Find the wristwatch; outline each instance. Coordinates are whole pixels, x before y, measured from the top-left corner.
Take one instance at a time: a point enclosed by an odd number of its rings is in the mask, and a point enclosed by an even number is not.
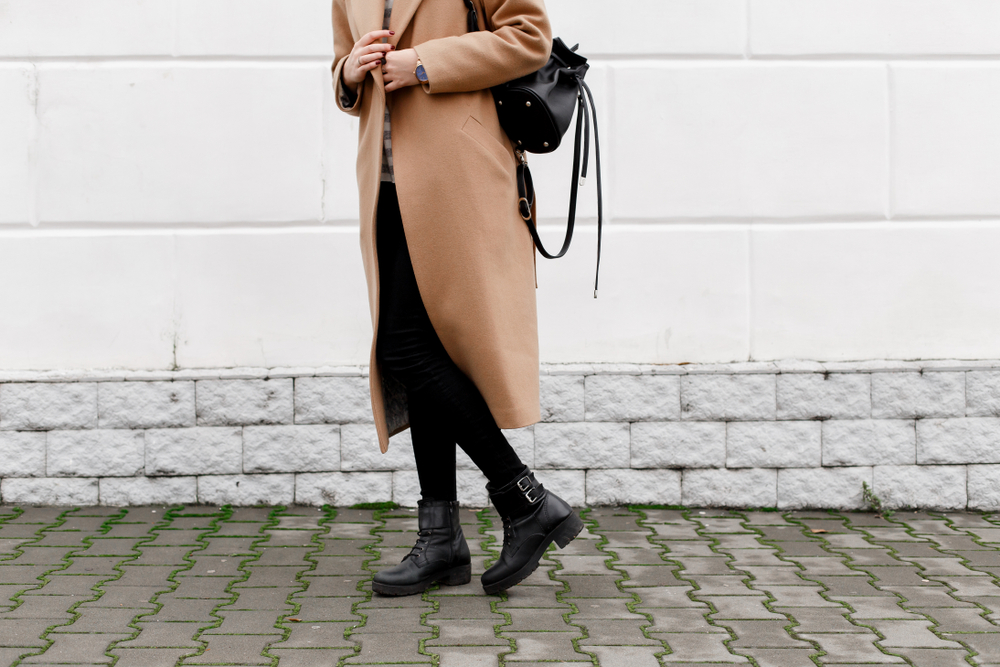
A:
[[[427,83],[429,80],[427,74],[423,65],[420,59],[418,57],[416,67],[413,73],[416,77],[419,82],[423,83]]]

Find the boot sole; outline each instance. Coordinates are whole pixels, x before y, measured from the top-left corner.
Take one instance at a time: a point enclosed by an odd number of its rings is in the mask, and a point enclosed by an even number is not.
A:
[[[583,522],[574,511],[555,528],[538,547],[528,563],[515,573],[496,583],[488,586],[484,584],[484,591],[488,594],[494,594],[508,589],[526,579],[537,569],[540,559],[550,544],[554,541],[560,549],[564,548],[579,535],[584,526]]]
[[[374,592],[387,596],[403,596],[421,593],[435,583],[439,582],[444,585],[453,586],[468,584],[471,580],[471,563],[447,570],[432,578],[411,585],[394,585],[378,583],[373,580],[372,587]]]

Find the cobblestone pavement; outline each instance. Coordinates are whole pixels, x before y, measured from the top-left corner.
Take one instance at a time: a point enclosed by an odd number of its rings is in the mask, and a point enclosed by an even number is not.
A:
[[[295,667],[373,664],[430,664],[461,667],[552,664],[642,667],[649,665],[742,663],[768,667],[825,664],[904,664],[934,666],[1000,663],[1000,516],[963,513],[898,513],[888,518],[862,513],[789,512],[604,508],[583,511],[588,528],[566,551],[550,551],[536,574],[504,595],[485,596],[478,582],[406,598],[372,597],[371,574],[400,560],[415,539],[416,515],[405,509],[223,508],[190,506],[130,508],[0,508],[0,665],[114,664],[120,667],[184,665],[277,665]],[[463,510],[463,522],[474,553],[474,575],[481,573],[503,537],[494,513]]]

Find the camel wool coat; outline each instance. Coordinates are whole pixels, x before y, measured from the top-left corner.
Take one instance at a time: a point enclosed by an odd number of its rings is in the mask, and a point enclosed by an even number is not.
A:
[[[394,0],[390,23],[396,50],[414,48],[428,75],[429,83],[386,93],[380,69],[370,72],[358,89],[358,97],[351,107],[344,104],[341,70],[357,39],[382,27],[386,0],[333,0],[334,61],[333,76],[337,103],[341,110],[360,118],[357,176],[360,195],[360,241],[367,281],[373,329],[370,381],[373,415],[382,452],[387,451],[389,436],[408,427],[405,393],[399,383],[381,373],[376,357],[379,308],[379,276],[375,229],[383,147],[383,116],[387,104],[390,110],[394,176],[404,230],[419,290],[430,320],[450,357],[478,387],[500,428],[517,428],[540,421],[539,370],[533,241],[517,209],[516,160],[511,143],[499,124],[490,87],[536,71],[548,61],[551,48],[551,30],[543,0],[475,0],[482,29],[488,24],[493,31],[467,32],[467,8],[463,0]]]

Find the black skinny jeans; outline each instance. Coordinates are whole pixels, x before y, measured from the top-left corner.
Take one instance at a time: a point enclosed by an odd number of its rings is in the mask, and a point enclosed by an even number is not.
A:
[[[502,433],[477,387],[452,361],[433,328],[419,293],[404,233],[394,184],[382,182],[378,201],[376,234],[380,283],[380,298],[376,356],[383,372],[389,372],[406,388],[413,448],[423,500],[456,500],[456,442],[464,450],[495,487],[503,486],[523,471],[524,466]]]

